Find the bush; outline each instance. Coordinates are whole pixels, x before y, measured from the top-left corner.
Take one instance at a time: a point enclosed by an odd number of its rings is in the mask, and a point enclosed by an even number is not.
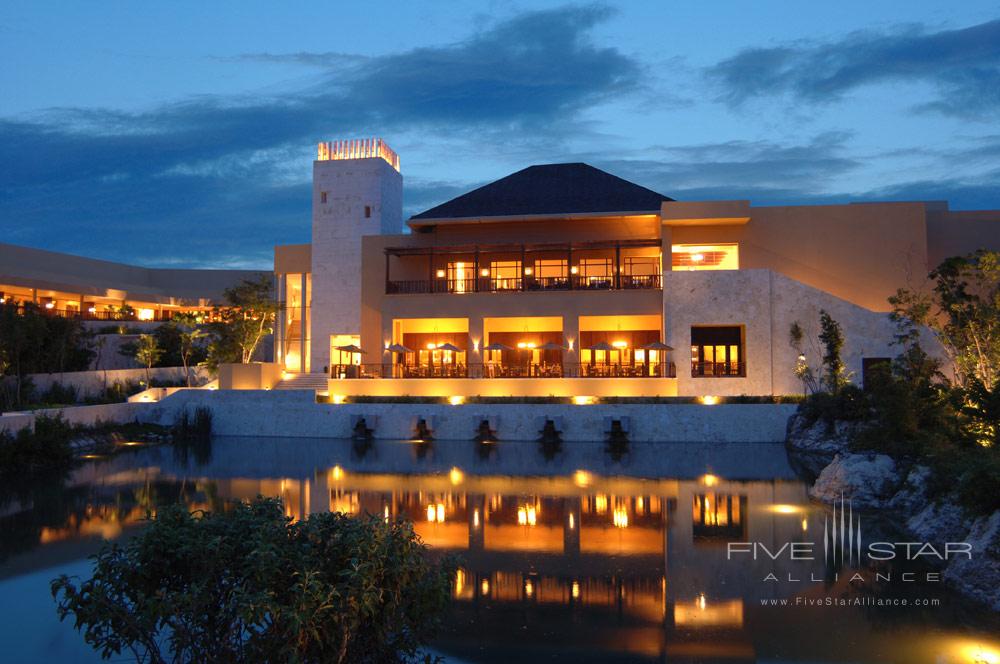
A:
[[[60,415],[53,416],[40,415],[35,418],[34,429],[24,427],[14,435],[7,432],[0,432],[0,475],[8,476],[12,475],[23,476],[42,471],[70,466],[73,460],[73,451],[70,443],[74,430]]]
[[[68,405],[77,403],[77,397],[78,395],[76,387],[69,385],[64,385],[58,382],[53,382],[50,387],[39,395],[40,402],[44,404],[59,405]]]
[[[87,642],[107,658],[129,649],[139,661],[260,662],[395,662],[415,659],[419,647],[435,634],[448,603],[453,565],[448,561],[435,565],[409,523],[372,517],[354,518],[338,513],[315,514],[294,524],[284,516],[281,500],[259,498],[228,513],[188,513],[182,506],[164,507],[144,531],[124,545],[108,543],[96,557],[95,576],[77,585],[64,575],[51,582],[61,620],[73,615]]]
[[[181,411],[177,417],[172,432],[175,441],[192,442],[206,441],[210,439],[212,430],[212,411],[205,407],[197,407],[192,415],[186,409]]]

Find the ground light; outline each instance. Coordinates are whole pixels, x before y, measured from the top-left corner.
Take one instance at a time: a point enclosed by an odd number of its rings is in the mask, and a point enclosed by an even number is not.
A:
[[[699,402],[703,405],[714,405],[719,404],[720,400],[718,396],[703,396],[699,398]]]
[[[573,403],[576,405],[591,405],[596,403],[596,397],[592,396],[573,396]]]

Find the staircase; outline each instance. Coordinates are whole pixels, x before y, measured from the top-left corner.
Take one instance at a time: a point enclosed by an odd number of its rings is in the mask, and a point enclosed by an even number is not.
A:
[[[328,389],[328,377],[322,373],[299,373],[290,375],[287,379],[281,381],[276,385],[274,389],[279,390],[309,390],[326,392]]]

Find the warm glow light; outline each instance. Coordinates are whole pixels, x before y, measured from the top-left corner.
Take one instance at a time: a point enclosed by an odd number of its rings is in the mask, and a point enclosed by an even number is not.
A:
[[[691,255],[691,260],[694,262],[700,262],[704,261],[704,255],[700,253],[696,253]]]
[[[473,512],[473,527],[478,528],[480,524],[480,513],[477,507]]]
[[[571,594],[574,599],[579,598],[580,591],[580,587],[578,582],[574,580],[571,585]]]
[[[462,483],[464,479],[464,474],[458,467],[454,467],[450,470],[449,477],[451,484],[456,485]]]
[[[348,396],[341,394],[336,394],[331,396],[331,402],[338,405],[346,402]]]
[[[579,270],[577,266],[572,266],[570,269],[570,273],[576,275],[574,274],[578,274]]]
[[[526,267],[524,270],[524,274],[529,276],[533,274],[533,269],[530,267]]]
[[[523,505],[518,508],[517,515],[518,524],[521,525],[535,526],[537,523],[537,510],[535,506],[531,505]]]
[[[88,308],[88,312],[93,314],[94,313],[98,312],[97,311],[96,307],[92,307],[94,306]]]
[[[400,168],[399,156],[391,149],[385,141],[380,138],[367,138],[365,139],[357,139],[319,142],[317,153],[317,161],[324,161],[371,158],[381,158],[398,172]]]
[[[801,524],[802,529],[804,532],[808,530],[808,522],[806,518],[803,518]]]
[[[707,474],[701,477],[701,482],[707,486],[715,486],[719,483],[719,478],[712,474]]]
[[[571,531],[575,528],[575,518],[573,513],[570,513],[568,519],[568,526]]]
[[[700,403],[704,405],[714,405],[719,404],[720,400],[718,396],[703,396],[699,398]]]
[[[45,304],[45,308],[48,309],[53,309],[55,305],[53,302],[49,302]]]
[[[445,520],[445,506],[441,503],[437,503],[436,509],[437,521],[442,524]]]
[[[480,275],[484,277],[488,277],[490,273],[489,269],[487,268],[482,268],[480,271]]]
[[[596,403],[596,397],[592,396],[573,396],[573,403],[576,405],[591,405]]]
[[[973,644],[963,648],[963,655],[968,662],[976,664],[1000,664],[1000,652],[990,647]]]
[[[490,586],[488,579],[483,579],[481,583],[481,594],[484,596],[488,595]]]
[[[462,405],[465,401],[465,396],[455,395],[454,396],[450,396],[448,400],[451,405]]]
[[[699,597],[697,601],[699,609],[704,610],[705,610],[706,606],[706,599],[704,594],[702,592],[699,596]]]
[[[444,269],[438,269],[436,272],[436,276],[439,278],[444,278],[446,273]]]
[[[767,507],[768,511],[779,514],[798,514],[803,512],[804,508],[796,505],[786,504],[774,504]]]
[[[389,520],[390,514],[389,507],[385,505],[384,512],[384,519],[387,523]]]
[[[573,479],[574,483],[577,487],[584,488],[590,485],[592,481],[591,474],[583,470],[578,470],[574,472]]]
[[[344,477],[344,472],[342,468],[338,465],[333,467],[332,472],[332,477],[334,481],[341,481]]]
[[[567,341],[568,345],[568,350],[573,352],[574,348],[574,340],[572,339],[568,339]]]
[[[612,342],[612,346],[616,348],[627,348],[628,345],[626,341],[620,340]]]
[[[626,528],[628,525],[628,516],[626,508],[622,506],[623,507],[618,507],[613,510],[613,523],[615,527],[622,528]]]
[[[607,500],[607,496],[602,494],[598,494],[594,499],[594,504],[595,512],[599,514],[604,514],[607,510],[608,501]]]
[[[474,352],[479,352],[480,343],[480,339],[473,339],[473,348]]]
[[[437,348],[437,345],[433,343],[428,343],[427,345],[427,349],[429,350],[433,350]]]
[[[436,519],[436,511],[434,505],[428,505],[427,510],[427,522],[434,522]]]
[[[532,582],[530,579],[525,582],[525,595],[529,598],[533,596],[534,587]]]
[[[145,321],[150,321],[154,319],[154,312],[152,309],[142,308],[137,310],[136,315],[138,320]]]

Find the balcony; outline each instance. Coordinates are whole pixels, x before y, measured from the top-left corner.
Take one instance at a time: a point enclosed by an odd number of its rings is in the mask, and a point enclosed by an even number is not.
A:
[[[746,368],[744,362],[704,362],[692,361],[692,377],[696,378],[715,377],[746,377]]]
[[[385,294],[487,293],[557,291],[649,290],[662,288],[661,243],[659,239],[580,243],[501,245],[473,245],[442,247],[399,247],[385,249]]]
[[[386,363],[378,364],[334,365],[331,376],[336,379],[354,379],[399,378],[412,379],[435,378],[471,378],[482,379],[507,378],[676,378],[676,368],[673,362],[656,362],[658,363],[629,365],[621,364],[523,364],[519,365],[479,364],[414,365]]]

